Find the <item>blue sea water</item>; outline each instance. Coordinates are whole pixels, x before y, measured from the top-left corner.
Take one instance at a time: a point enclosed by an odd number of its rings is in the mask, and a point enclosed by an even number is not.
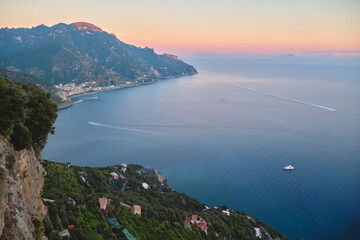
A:
[[[269,224],[274,228],[292,238],[319,239],[360,239],[360,62],[345,60],[275,59],[187,59],[200,71],[197,75],[159,81],[150,85],[107,92],[82,97],[84,102],[58,112],[55,135],[49,137],[47,145],[42,154],[42,158],[86,166],[104,166],[124,163],[136,163],[151,168],[156,168],[168,178],[168,182],[177,192],[183,192],[209,205],[218,206],[225,204],[232,209],[238,209],[256,217]],[[296,167],[295,171],[284,171],[283,167],[290,164]]]

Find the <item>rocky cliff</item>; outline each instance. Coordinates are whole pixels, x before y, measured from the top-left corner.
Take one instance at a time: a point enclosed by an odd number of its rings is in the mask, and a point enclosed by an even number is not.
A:
[[[0,235],[0,239],[42,239],[43,233],[41,221],[45,217],[47,210],[43,204],[40,195],[42,189],[44,184],[44,180],[45,172],[41,164],[39,159],[32,148],[16,151],[6,138],[0,136]]]

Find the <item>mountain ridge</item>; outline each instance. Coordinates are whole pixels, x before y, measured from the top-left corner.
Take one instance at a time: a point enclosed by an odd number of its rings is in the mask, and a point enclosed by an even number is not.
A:
[[[110,34],[93,24],[84,22],[76,22],[71,24],[59,23],[50,27],[43,25],[30,28],[0,28],[0,68],[19,72],[37,77],[53,84],[64,84],[72,82],[79,83],[94,81],[100,86],[120,85],[126,82],[149,83],[161,78],[167,78],[188,75],[198,73],[194,67],[180,60],[175,55],[167,54],[156,54],[153,48],[142,48],[122,42],[114,34]]]
[[[79,30],[89,30],[97,32],[103,32],[103,30],[102,29],[98,27],[93,24],[86,22],[76,22],[69,24],[71,25],[75,28]]]

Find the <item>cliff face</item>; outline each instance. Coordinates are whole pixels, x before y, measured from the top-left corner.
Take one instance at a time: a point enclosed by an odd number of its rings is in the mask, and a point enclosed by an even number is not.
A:
[[[45,172],[41,164],[39,159],[32,148],[28,150],[15,151],[12,145],[0,135],[0,239],[40,239],[43,234],[41,221],[45,217],[47,210],[43,204],[40,195],[42,189],[44,184],[44,180]]]

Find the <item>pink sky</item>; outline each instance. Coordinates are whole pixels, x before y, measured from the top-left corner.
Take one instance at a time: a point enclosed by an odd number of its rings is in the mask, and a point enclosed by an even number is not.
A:
[[[265,0],[184,0],[180,1],[156,0],[151,1],[145,0],[124,1],[110,0],[97,1],[93,0],[84,1],[56,0],[51,1],[39,0],[0,1],[0,27],[30,27],[42,24],[51,26],[60,22],[69,23],[80,21],[90,22],[108,32],[115,33],[120,40],[139,46],[148,46],[154,48],[159,52],[198,52],[196,51],[239,53],[281,53],[330,50],[337,51],[360,50],[360,1],[356,0]]]

